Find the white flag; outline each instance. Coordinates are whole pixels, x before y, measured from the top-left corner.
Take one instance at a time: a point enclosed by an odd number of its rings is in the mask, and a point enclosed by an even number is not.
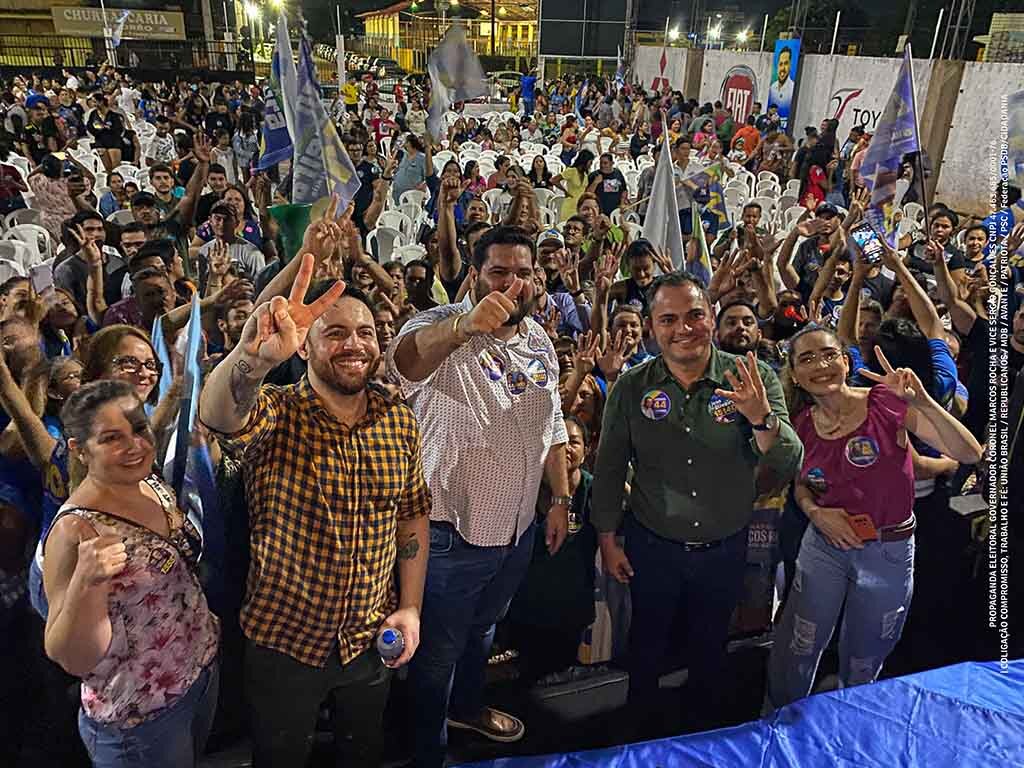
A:
[[[670,255],[673,266],[677,269],[682,269],[685,259],[677,198],[675,189],[674,166],[667,128],[663,128],[663,144],[658,159],[654,179],[643,230],[643,236],[662,252]]]
[[[296,137],[295,116],[295,111],[298,98],[298,76],[291,45],[286,17],[283,13],[279,17],[276,28],[276,52],[279,58],[280,70],[280,83],[282,94],[281,104],[289,134],[294,142]]]

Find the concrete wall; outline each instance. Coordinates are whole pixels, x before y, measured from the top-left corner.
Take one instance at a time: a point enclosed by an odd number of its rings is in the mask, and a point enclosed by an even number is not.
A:
[[[1000,106],[1003,95],[1024,89],[1024,63],[984,63],[970,62],[965,64],[936,186],[936,199],[947,203],[956,210],[988,214],[991,209],[989,200],[998,166],[998,142],[1001,125]]]

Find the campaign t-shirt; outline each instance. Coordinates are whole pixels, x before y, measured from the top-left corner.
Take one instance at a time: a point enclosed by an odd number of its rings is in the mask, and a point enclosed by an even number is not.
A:
[[[617,168],[607,175],[599,171],[591,174],[589,178],[589,183],[593,183],[595,179],[602,178],[595,190],[601,211],[605,215],[609,215],[619,206],[622,194],[627,189],[625,177]]]
[[[909,443],[901,448],[897,438],[905,418],[907,403],[883,385],[875,385],[868,394],[867,415],[863,423],[847,435],[832,439],[821,438],[814,427],[811,408],[803,409],[793,420],[795,429],[804,446],[804,459],[799,477],[812,493],[818,506],[843,508],[849,515],[868,514],[877,528],[899,524],[909,517],[913,509],[915,495],[912,462]]]

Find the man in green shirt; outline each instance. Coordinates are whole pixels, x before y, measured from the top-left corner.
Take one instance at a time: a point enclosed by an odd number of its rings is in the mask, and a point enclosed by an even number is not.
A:
[[[657,278],[649,290],[649,327],[663,354],[621,375],[611,391],[605,409],[593,489],[593,522],[598,532],[604,569],[631,588],[632,612],[629,643],[630,703],[638,724],[658,729],[658,679],[667,653],[685,641],[689,674],[685,701],[689,725],[702,729],[716,725],[723,684],[724,649],[730,617],[741,594],[749,523],[755,494],[755,469],[763,463],[781,477],[793,477],[802,461],[803,448],[790,422],[781,386],[768,365],[758,362],[752,353],[745,358],[717,350],[711,345],[715,319],[707,293],[697,278],[677,271]],[[627,469],[631,463],[634,471],[624,527],[625,551],[614,538],[624,517],[622,506]],[[686,638],[672,637],[672,627],[685,627]]]

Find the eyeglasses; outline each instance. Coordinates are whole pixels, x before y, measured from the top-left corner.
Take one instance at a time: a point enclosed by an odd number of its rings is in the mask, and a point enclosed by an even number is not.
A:
[[[806,353],[797,357],[796,363],[801,366],[812,366],[822,362],[829,364],[834,363],[842,354],[841,350],[832,348],[824,350],[820,355],[813,353]]]
[[[133,356],[118,356],[113,358],[111,362],[113,367],[118,369],[123,373],[133,375],[139,375],[144,368],[146,373],[159,374],[161,370],[160,363],[153,359],[143,361]]]

